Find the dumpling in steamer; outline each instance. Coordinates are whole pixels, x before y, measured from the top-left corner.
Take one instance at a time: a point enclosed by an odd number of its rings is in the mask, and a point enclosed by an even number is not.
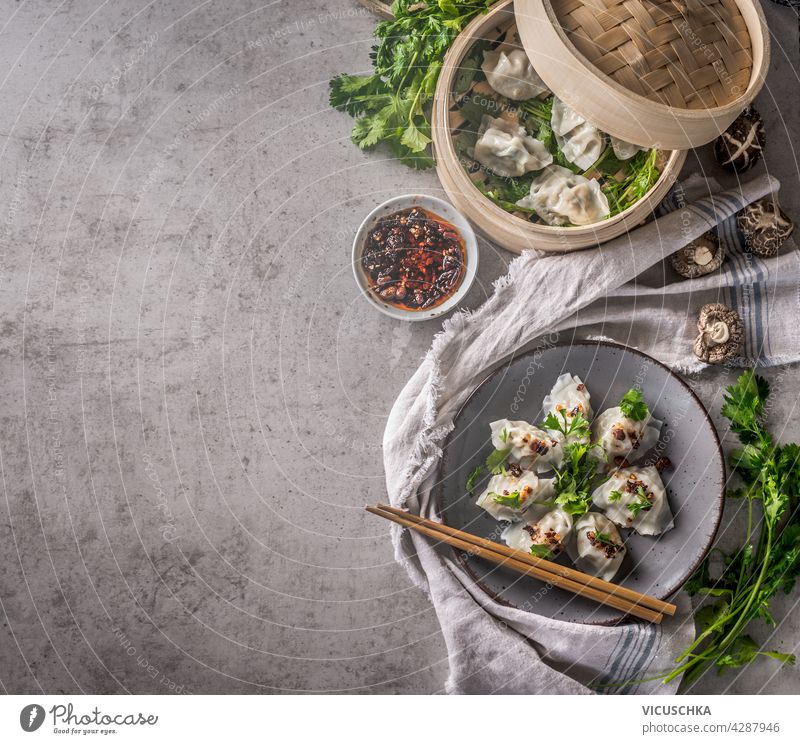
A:
[[[558,377],[551,391],[543,400],[543,407],[545,416],[549,413],[553,412],[561,418],[562,411],[566,411],[566,416],[568,423],[579,413],[589,422],[594,414],[590,402],[590,394],[586,386],[579,376],[565,373]]]
[[[625,416],[620,407],[613,407],[602,412],[597,418],[592,426],[593,440],[600,444],[610,463],[623,465],[622,461],[635,462],[656,445],[659,439],[662,422],[655,419],[648,412],[645,418],[639,421]]]
[[[595,490],[592,495],[593,503],[604,512],[609,519],[619,526],[630,528],[643,535],[658,535],[673,528],[674,524],[665,489],[658,470],[652,466],[640,468],[622,468],[612,473],[609,479]]]
[[[490,480],[485,490],[477,500],[476,504],[498,520],[511,521],[517,521],[524,518],[523,513],[535,503],[549,500],[555,497],[552,479],[541,479],[534,472],[526,471],[517,476],[510,473],[505,475],[501,474],[493,476]]]
[[[501,419],[490,424],[492,435],[492,443],[495,448],[500,450],[511,449],[508,459],[509,462],[518,463],[524,468],[531,469],[541,472],[560,466],[563,458],[562,444],[560,435],[556,432],[549,432],[534,426],[524,421],[511,421],[507,419]]]
[[[574,529],[576,537],[573,545],[568,546],[570,556],[581,571],[609,581],[617,574],[626,553],[626,548],[615,525],[605,515],[595,512],[588,512],[575,522]]]
[[[595,127],[586,122],[565,135],[556,135],[556,142],[567,160],[586,172],[599,158],[604,148],[604,139]]]
[[[526,514],[525,521],[511,524],[501,533],[501,538],[509,547],[530,553],[532,545],[542,545],[549,548],[555,556],[565,550],[568,539],[572,533],[572,517],[560,508],[552,509],[542,506],[533,506]]]
[[[603,151],[605,145],[603,137],[599,130],[558,98],[554,98],[551,116],[551,126],[556,137],[557,144],[566,158],[583,170],[589,169],[597,160]]]
[[[499,49],[484,52],[484,60],[481,67],[491,88],[500,94],[512,100],[521,101],[533,98],[549,91],[547,87],[533,68],[524,50],[520,49]]]
[[[609,138],[615,157],[622,161],[630,159],[639,152],[648,150],[649,148],[629,143],[613,136],[609,134]]]
[[[543,143],[527,134],[525,128],[507,120],[484,115],[479,132],[479,137],[474,148],[474,159],[491,172],[504,177],[517,177],[534,170],[539,170],[552,163],[552,155]]]
[[[598,222],[609,216],[610,210],[607,198],[600,188],[599,182],[595,179],[588,179],[561,166],[550,164],[531,181],[529,195],[516,202],[517,206],[535,210],[541,219],[549,225],[586,225]]]

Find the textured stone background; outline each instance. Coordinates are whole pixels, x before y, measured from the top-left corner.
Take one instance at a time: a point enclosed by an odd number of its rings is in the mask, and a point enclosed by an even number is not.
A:
[[[350,120],[327,107],[327,81],[335,72],[366,70],[374,19],[351,0],[201,2],[197,0],[3,1],[0,5],[0,165],[0,390],[2,493],[0,519],[0,686],[5,692],[255,692],[302,691],[441,692],[446,673],[446,652],[433,609],[393,562],[387,526],[361,511],[364,503],[384,495],[379,442],[388,408],[436,333],[438,323],[400,324],[378,315],[359,297],[351,275],[350,244],[355,227],[370,208],[390,195],[418,190],[441,194],[434,173],[413,173],[381,153],[361,154],[349,143]],[[797,19],[793,10],[765,3],[776,40],[770,86],[758,102],[769,122],[769,168],[785,182],[784,203],[800,217],[794,144],[799,124]],[[747,672],[703,683],[707,691],[797,691],[796,677],[766,662]],[[466,304],[479,305],[512,256],[483,242],[480,276]],[[784,602],[773,642],[790,651],[800,638],[800,627]],[[769,373],[793,407],[800,375],[792,369]],[[714,405],[726,376],[715,372],[692,383]],[[775,424],[786,426],[792,410],[777,410]],[[793,423],[785,436],[800,436]]]

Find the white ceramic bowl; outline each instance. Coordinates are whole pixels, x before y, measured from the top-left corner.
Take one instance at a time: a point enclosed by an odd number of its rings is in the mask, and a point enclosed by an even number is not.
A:
[[[424,195],[412,194],[394,197],[381,204],[369,213],[360,226],[354,239],[352,257],[353,270],[356,282],[369,302],[380,311],[393,318],[410,321],[420,321],[429,320],[445,314],[457,306],[470,289],[475,278],[478,266],[478,248],[475,234],[465,217],[449,203],[435,197]],[[369,289],[367,277],[361,266],[361,258],[367,235],[380,219],[392,213],[413,207],[420,207],[435,214],[451,224],[458,230],[464,241],[466,260],[466,271],[461,283],[456,292],[439,305],[425,310],[407,310],[387,303]]]

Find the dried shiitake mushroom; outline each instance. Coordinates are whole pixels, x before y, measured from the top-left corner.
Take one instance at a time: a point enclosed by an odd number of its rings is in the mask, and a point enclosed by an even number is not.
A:
[[[737,218],[737,224],[744,237],[747,249],[754,254],[764,257],[771,257],[776,255],[780,247],[792,233],[794,229],[793,221],[781,210],[776,194],[772,194],[748,205],[739,214]]]
[[[744,338],[743,324],[737,312],[720,303],[711,303],[703,306],[700,311],[697,327],[699,332],[694,344],[694,353],[701,361],[712,364],[716,364],[735,358],[741,349]]]
[[[751,105],[743,111],[724,133],[716,139],[714,149],[716,160],[723,168],[736,173],[747,171],[755,165],[759,159],[766,142],[765,130],[761,117]]]
[[[686,278],[694,278],[709,274],[719,269],[723,262],[725,255],[724,249],[713,232],[708,232],[682,248],[670,256],[670,262],[677,273]]]

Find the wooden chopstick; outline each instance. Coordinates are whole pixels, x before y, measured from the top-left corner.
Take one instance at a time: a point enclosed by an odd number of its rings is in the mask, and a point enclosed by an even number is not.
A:
[[[393,507],[385,504],[377,504],[377,508],[408,519],[450,536],[458,538],[500,554],[573,580],[626,599],[630,602],[670,616],[674,615],[677,609],[675,605],[587,574],[567,566],[563,566],[547,560],[535,557],[523,551],[516,550],[499,543],[474,535]]]
[[[490,541],[385,505],[365,508],[371,512],[456,548],[470,553],[498,565],[504,566],[622,611],[628,614],[659,624],[663,618],[663,613],[642,605],[642,600],[662,605],[674,612],[674,606],[590,576],[547,560],[539,559]],[[620,589],[629,594],[622,596]]]

